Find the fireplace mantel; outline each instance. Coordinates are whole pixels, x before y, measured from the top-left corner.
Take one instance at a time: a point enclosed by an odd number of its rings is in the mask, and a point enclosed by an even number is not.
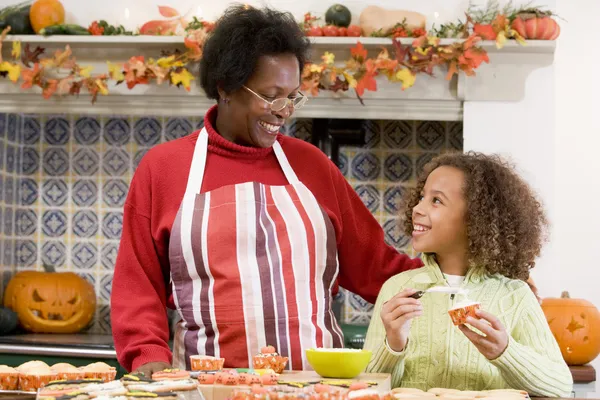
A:
[[[467,77],[463,74],[447,82],[444,70],[435,71],[434,77],[419,75],[414,86],[402,92],[399,84],[390,83],[384,78],[378,78],[378,92],[365,92],[362,106],[352,90],[342,93],[321,92],[319,96],[311,98],[305,107],[295,114],[300,118],[381,119],[400,120],[412,119],[427,120],[461,120],[464,101],[520,101],[524,96],[526,79],[532,71],[552,64],[556,45],[554,41],[528,41],[525,47],[511,41],[507,42],[503,49],[497,49],[494,42],[485,41],[481,45],[488,51],[490,63],[477,68],[475,77]],[[109,87],[109,96],[99,96],[97,104],[91,105],[89,96],[83,94],[78,97],[71,96],[46,100],[41,97],[39,90],[22,91],[19,86],[5,80],[0,80],[0,112],[17,113],[39,113],[60,114],[67,113],[105,115],[119,114],[180,116],[201,115],[215,102],[206,98],[196,83],[190,92],[175,87],[148,85],[140,85],[129,91],[124,85]],[[16,40],[45,48],[48,55],[69,43],[80,65],[93,65],[95,73],[108,70],[105,62],[122,63],[135,54],[157,58],[162,50],[178,48],[183,49],[183,37],[126,36],[100,37],[78,36],[7,36],[2,54],[7,58],[11,47],[8,43]],[[311,38],[313,45],[313,56],[317,59],[326,51],[334,53],[338,61],[349,59],[351,47],[359,40],[374,57],[382,46],[392,47],[392,40],[384,38]],[[441,43],[452,43],[453,39],[444,39]],[[402,39],[405,44],[411,43],[411,39]]]

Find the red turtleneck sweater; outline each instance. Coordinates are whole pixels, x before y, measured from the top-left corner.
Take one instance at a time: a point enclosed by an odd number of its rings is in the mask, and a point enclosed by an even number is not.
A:
[[[114,341],[120,364],[130,371],[148,362],[157,361],[171,362],[171,352],[168,344],[169,332],[166,307],[174,308],[170,291],[168,250],[171,228],[184,194],[195,145],[199,130],[187,136],[152,148],[142,160],[132,180],[124,208],[123,229],[114,275],[111,300],[111,316]],[[335,229],[339,262],[338,284],[373,303],[381,287],[388,278],[403,271],[421,266],[421,260],[410,258],[385,244],[383,230],[338,169],[320,150],[312,145],[297,139],[279,135],[277,139],[297,176],[311,191],[329,216]],[[244,147],[225,140],[214,130],[217,108],[213,107],[206,113],[205,126],[209,135],[209,144],[202,192],[212,191],[222,186],[254,181],[269,185],[286,185],[287,181],[271,148]]]

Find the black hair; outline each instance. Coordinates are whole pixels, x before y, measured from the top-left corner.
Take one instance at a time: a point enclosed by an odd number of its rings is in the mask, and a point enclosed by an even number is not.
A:
[[[301,72],[307,59],[310,42],[291,13],[266,8],[260,9],[245,5],[233,5],[226,9],[224,13],[217,21],[214,29],[205,42],[203,49],[203,55],[200,62],[200,84],[208,97],[215,100],[219,98],[218,87],[229,93],[241,88],[253,74],[259,58],[266,55],[293,54],[297,57]]]

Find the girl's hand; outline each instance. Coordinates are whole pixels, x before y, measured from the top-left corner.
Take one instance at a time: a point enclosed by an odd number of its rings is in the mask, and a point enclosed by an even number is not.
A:
[[[408,297],[417,292],[413,289],[405,289],[383,304],[381,312],[381,318],[386,331],[386,336],[388,345],[392,350],[400,352],[404,349],[407,343],[412,319],[423,314],[423,309],[421,301]]]
[[[472,342],[481,354],[485,356],[488,360],[493,360],[501,356],[508,345],[508,335],[504,327],[498,318],[491,314],[481,310],[477,310],[476,313],[480,320],[468,316],[466,323],[482,332],[484,335],[477,333],[469,328],[465,325],[460,325],[459,328],[464,335]]]

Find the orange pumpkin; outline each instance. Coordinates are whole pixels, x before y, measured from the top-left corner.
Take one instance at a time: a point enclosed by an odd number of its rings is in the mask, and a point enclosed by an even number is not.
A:
[[[94,288],[89,282],[74,273],[68,272],[63,273],[30,271],[25,271],[15,274],[6,287],[4,305],[17,313],[21,325],[27,330],[40,333],[76,333],[85,327],[93,318],[96,306],[96,296]]]
[[[560,34],[560,27],[558,23],[549,16],[537,13],[523,13],[517,15],[511,25],[512,29],[518,32],[523,38],[533,40],[556,40]]]
[[[29,16],[31,25],[36,33],[38,33],[43,29],[53,25],[63,24],[65,20],[65,11],[62,3],[58,0],[36,0],[31,6]]]
[[[543,300],[542,307],[550,328],[560,347],[563,357],[568,365],[581,365],[589,363],[597,357],[600,352],[600,313],[596,307],[588,301],[580,299],[570,299],[568,292],[563,292],[560,298],[547,298]]]

